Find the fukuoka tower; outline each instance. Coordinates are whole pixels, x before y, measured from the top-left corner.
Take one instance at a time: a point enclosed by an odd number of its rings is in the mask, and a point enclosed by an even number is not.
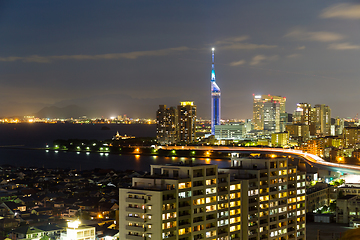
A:
[[[220,125],[221,113],[221,93],[220,89],[216,83],[216,78],[214,64],[214,53],[215,49],[213,47],[212,49],[212,62],[211,81],[211,134],[215,136],[215,125]]]

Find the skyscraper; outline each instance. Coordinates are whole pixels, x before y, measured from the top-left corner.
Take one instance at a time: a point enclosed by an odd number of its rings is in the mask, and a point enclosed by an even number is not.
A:
[[[163,145],[170,144],[174,144],[178,142],[178,113],[176,108],[174,107],[167,108],[166,105],[160,105],[158,110],[157,111],[157,140],[159,144]]]
[[[216,82],[216,78],[214,66],[214,53],[215,49],[213,47],[212,50],[212,62],[211,81],[211,134],[215,136],[215,125],[220,125],[221,113],[221,92]]]
[[[301,124],[310,125],[311,123],[311,104],[305,103],[299,103],[297,104],[297,108],[294,112],[293,117],[293,123],[296,124]]]
[[[196,139],[196,106],[194,102],[188,101],[184,102],[180,102],[180,104],[178,107],[178,125],[179,129],[178,140],[183,142],[190,143],[195,141]]]
[[[285,113],[285,108],[286,98],[281,96],[261,95],[253,95],[253,122],[255,130],[269,130],[273,132],[280,132],[280,116]]]
[[[182,142],[189,143],[196,141],[196,106],[193,102],[187,101],[185,102],[181,102],[177,107],[173,107],[167,108],[166,105],[160,105],[158,110],[156,114],[157,120],[157,139],[158,143],[162,145],[171,144],[175,144],[180,141]]]
[[[316,135],[323,136],[328,136],[330,135],[331,121],[331,110],[328,105],[322,104],[316,104],[314,110],[315,108],[315,113],[314,111],[315,116],[314,117],[316,129]]]

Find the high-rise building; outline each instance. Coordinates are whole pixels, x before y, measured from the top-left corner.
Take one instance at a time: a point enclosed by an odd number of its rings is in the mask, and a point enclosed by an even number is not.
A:
[[[298,103],[297,106],[296,110],[294,111],[293,118],[293,123],[296,124],[301,124],[310,125],[311,123],[311,104],[305,103]]]
[[[236,239],[243,240],[252,239],[306,239],[305,226],[305,173],[298,172],[296,167],[288,165],[288,158],[270,158],[266,157],[250,158],[238,158],[235,153],[231,168],[219,169],[217,165],[203,164],[194,164],[190,162],[162,165],[151,165],[150,174],[143,177],[133,177],[131,188],[119,188],[119,239],[152,239],[191,240],[195,239],[224,240]]]
[[[328,136],[330,135],[331,123],[331,109],[327,106],[324,104],[317,104],[316,106],[315,104],[314,116],[316,131],[316,135],[321,136]]]
[[[265,130],[273,132],[279,132],[280,130],[280,103],[275,101],[270,101],[272,102],[267,102],[263,103],[263,130]]]
[[[344,126],[344,119],[337,117],[335,120],[335,135],[339,136],[343,134]]]
[[[213,48],[212,48],[212,62],[211,81],[211,134],[215,136],[215,127],[216,125],[220,125],[221,115],[221,92],[216,82],[216,78],[214,64],[214,53],[215,49]]]
[[[196,105],[194,105],[194,102],[188,101],[184,102],[181,102],[179,106],[177,107],[178,113],[178,140],[182,142],[189,143],[194,142],[196,139]]]
[[[177,106],[177,108],[173,107],[167,108],[166,105],[159,105],[159,109],[157,111],[157,137],[158,143],[162,145],[173,144],[180,142],[190,143],[196,141],[196,105],[194,105],[194,102],[186,101],[188,102],[180,102],[180,105]]]
[[[261,95],[253,95],[253,122],[255,130],[268,130],[274,132],[279,132],[281,129],[280,118],[281,114],[285,113],[285,108],[286,98],[281,96]]]
[[[159,144],[164,145],[170,144],[174,144],[178,142],[178,113],[177,109],[173,107],[167,108],[166,105],[159,105],[159,110],[158,108],[156,116],[157,122],[157,140]]]
[[[306,212],[305,193],[306,189],[305,184],[306,174],[297,170],[297,166],[292,166],[288,164],[288,158],[284,157],[278,157],[274,154],[269,156],[267,155],[261,155],[244,158],[239,158],[239,154],[232,153],[232,167],[228,173],[235,179],[240,179],[242,191],[241,199],[242,207],[241,211],[242,223],[241,228],[243,240],[248,239],[254,240],[261,239],[306,239]]]

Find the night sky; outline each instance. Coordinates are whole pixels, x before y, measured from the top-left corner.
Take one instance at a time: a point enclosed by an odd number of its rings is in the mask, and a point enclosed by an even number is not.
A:
[[[91,114],[107,117],[126,114],[130,117],[154,117],[160,103],[175,107],[180,101],[193,100],[198,107],[198,117],[210,119],[210,94],[211,48],[215,46],[215,66],[217,82],[222,92],[222,118],[252,118],[252,94],[267,94],[285,96],[287,100],[286,110],[291,113],[296,109],[296,103],[327,104],[332,110],[332,117],[353,117],[360,112],[360,1],[303,0],[299,1],[280,0],[232,1],[208,0],[204,1],[139,1],[135,0],[107,1],[40,1],[17,0],[0,2],[0,117],[32,114],[47,106],[63,107],[74,104],[91,110]]]

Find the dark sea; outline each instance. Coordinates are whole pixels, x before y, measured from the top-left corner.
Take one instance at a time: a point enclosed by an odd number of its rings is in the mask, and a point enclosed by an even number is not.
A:
[[[119,131],[120,135],[129,135],[139,137],[156,137],[156,125],[136,124],[79,124],[61,123],[53,124],[35,123],[31,124],[27,123],[20,124],[0,124],[0,165],[8,164],[14,166],[56,168],[61,168],[83,170],[90,170],[96,168],[123,170],[150,171],[150,164],[164,164],[182,161],[188,158],[172,157],[149,156],[129,155],[111,154],[107,155],[98,153],[92,153],[88,154],[81,152],[55,152],[36,148],[44,148],[48,144],[52,146],[53,141],[57,139],[90,139],[103,140],[110,139]],[[218,159],[191,159],[197,163],[217,164],[221,167],[229,167],[230,161]],[[101,130],[104,126],[109,127],[111,130]],[[8,148],[13,145],[16,148]]]

